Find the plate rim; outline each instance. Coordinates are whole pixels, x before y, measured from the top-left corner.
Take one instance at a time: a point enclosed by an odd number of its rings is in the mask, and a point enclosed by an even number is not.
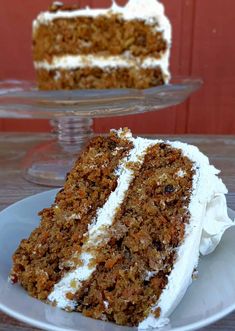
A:
[[[80,331],[80,328],[76,329],[68,327],[60,327],[52,324],[48,322],[49,323],[38,321],[37,319],[29,317],[18,312],[10,308],[0,301],[0,310],[7,315],[27,324],[44,330],[53,331]],[[204,327],[216,322],[221,319],[225,317],[231,313],[235,310],[235,300],[234,303],[228,307],[221,310],[220,312],[216,313],[209,317],[200,320],[200,321],[188,324],[187,325],[173,328],[171,328],[167,331],[188,331],[197,330]],[[0,216],[2,216],[1,214],[6,212],[10,209],[32,198],[37,198],[46,194],[55,195],[61,188],[55,188],[57,189],[46,190],[26,197],[8,206],[0,211]],[[228,207],[228,211],[235,213],[235,211]],[[133,326],[133,330],[137,330],[137,328]],[[161,328],[151,330],[161,330]],[[58,307],[54,307],[55,309],[59,309]],[[40,302],[44,305],[46,303]],[[25,292],[26,296],[27,294],[26,290]]]
[[[35,319],[26,316],[16,312],[15,311],[10,309],[5,306],[0,302],[0,311],[1,311],[7,315],[14,318],[19,321],[23,322],[29,325],[34,326],[41,329],[51,331],[80,331],[79,329],[75,329],[67,327],[59,327],[55,325],[48,323],[38,321]],[[192,323],[184,326],[182,327],[171,328],[167,331],[191,331],[200,329],[212,324],[225,317],[231,313],[235,310],[235,302],[234,305],[230,306],[229,308],[225,309],[219,313],[212,316],[208,318],[204,319],[199,322]],[[156,328],[154,329],[150,329],[151,331],[157,330],[161,331],[161,328]],[[137,330],[139,328],[133,327],[133,330]],[[125,326],[123,326],[117,325],[120,327],[120,328]],[[54,307],[56,309],[60,309],[55,307]]]

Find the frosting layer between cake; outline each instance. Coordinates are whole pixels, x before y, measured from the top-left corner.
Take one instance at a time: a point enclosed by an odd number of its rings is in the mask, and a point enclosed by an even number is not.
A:
[[[51,63],[47,61],[35,62],[35,68],[38,69],[52,70],[63,69],[72,70],[77,68],[94,67],[105,69],[122,67],[121,68],[133,67],[137,66],[141,68],[148,68],[161,67],[164,77],[168,80],[170,76],[169,68],[168,67],[169,51],[166,52],[161,59],[157,59],[152,57],[148,57],[141,59],[129,56],[110,56],[88,55],[72,55],[58,56],[54,56]]]

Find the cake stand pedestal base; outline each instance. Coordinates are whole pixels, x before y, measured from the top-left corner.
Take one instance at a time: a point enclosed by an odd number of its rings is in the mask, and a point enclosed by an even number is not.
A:
[[[93,134],[92,126],[93,124],[93,120],[88,118],[70,117],[61,117],[50,121],[55,135],[55,140],[37,146],[29,152],[23,162],[23,170],[24,178],[31,182],[42,185],[59,187],[63,185],[67,174],[71,169],[80,152],[88,140]]]

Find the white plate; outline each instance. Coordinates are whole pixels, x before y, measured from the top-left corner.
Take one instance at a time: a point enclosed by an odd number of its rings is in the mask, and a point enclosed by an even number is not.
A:
[[[80,313],[68,313],[56,308],[50,306],[28,296],[21,286],[10,284],[7,279],[11,266],[11,257],[18,245],[21,239],[27,237],[30,233],[37,225],[39,221],[37,214],[40,210],[50,205],[53,200],[57,190],[51,190],[25,199],[9,207],[0,213],[0,309],[8,315],[42,329],[57,331],[75,331],[132,331],[136,328],[120,327],[110,323],[95,320],[83,317]],[[219,246],[214,253],[206,257],[201,258],[199,265],[199,279],[191,285],[184,298],[171,317],[171,323],[160,331],[179,331],[194,330],[210,324],[223,317],[235,309],[235,242],[234,238],[235,234],[235,228],[231,228],[224,236]],[[230,216],[234,218],[235,212],[230,210]]]

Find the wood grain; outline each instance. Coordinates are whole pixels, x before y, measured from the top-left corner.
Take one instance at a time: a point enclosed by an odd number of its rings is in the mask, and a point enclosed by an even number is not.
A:
[[[26,182],[22,176],[21,166],[27,152],[35,146],[45,142],[53,137],[47,134],[8,134],[0,133],[0,210],[19,200],[31,195],[48,190],[49,188]],[[229,189],[229,193],[227,197],[228,206],[235,210],[235,136],[169,136],[165,137],[153,136],[156,138],[166,138],[172,140],[181,140],[188,143],[196,145],[205,153],[209,156],[212,163],[222,170],[221,176]],[[32,331],[36,329],[18,321],[0,312],[0,331]],[[222,331],[235,330],[235,312],[227,317],[210,326],[203,329],[205,331]]]

